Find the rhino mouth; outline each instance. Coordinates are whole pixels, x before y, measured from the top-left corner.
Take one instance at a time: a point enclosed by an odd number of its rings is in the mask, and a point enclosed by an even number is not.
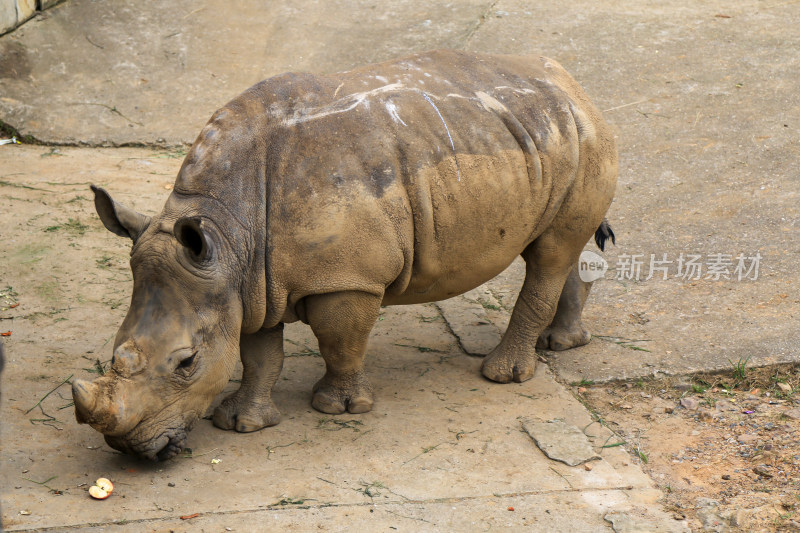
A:
[[[121,437],[105,436],[106,443],[116,450],[156,462],[165,461],[179,454],[185,447],[187,436],[187,429],[184,427],[169,428],[155,437],[143,441],[130,439],[127,435]]]

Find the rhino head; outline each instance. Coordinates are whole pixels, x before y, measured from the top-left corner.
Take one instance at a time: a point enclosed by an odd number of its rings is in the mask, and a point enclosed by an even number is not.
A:
[[[263,321],[263,288],[260,283],[248,283],[256,246],[242,246],[243,231],[235,232],[236,224],[221,224],[204,213],[215,212],[202,204],[211,200],[173,193],[160,215],[150,218],[115,202],[105,190],[92,186],[97,212],[108,230],[133,241],[130,263],[133,275],[133,292],[129,310],[116,336],[109,372],[93,381],[75,379],[72,388],[77,421],[88,424],[105,435],[106,442],[115,449],[157,461],[167,459],[179,453],[184,447],[187,433],[198,418],[202,417],[217,394],[221,392],[230,378],[239,355],[240,334],[257,330]],[[260,290],[262,297],[249,299],[245,296]]]

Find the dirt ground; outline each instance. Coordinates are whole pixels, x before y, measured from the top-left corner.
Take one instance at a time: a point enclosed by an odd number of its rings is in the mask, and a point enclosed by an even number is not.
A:
[[[614,430],[616,440],[606,445],[624,445],[665,493],[664,503],[676,518],[687,517],[694,531],[798,531],[800,527],[800,400],[800,367],[791,366],[748,370],[743,367],[719,374],[601,385],[573,383],[572,390],[593,413],[597,422]]]

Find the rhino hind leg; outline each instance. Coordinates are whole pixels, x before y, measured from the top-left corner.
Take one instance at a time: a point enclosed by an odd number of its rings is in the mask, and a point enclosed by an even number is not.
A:
[[[481,371],[486,378],[499,383],[523,382],[533,378],[537,362],[536,343],[539,335],[552,321],[556,311],[562,289],[570,272],[571,266],[576,263],[581,248],[565,246],[565,235],[559,235],[552,230],[542,235],[525,249],[521,255],[526,260],[526,276],[506,331],[499,344],[483,361]],[[575,242],[574,237],[566,240]]]
[[[353,291],[314,295],[306,298],[305,305],[308,322],[318,340],[321,354],[326,363],[326,373],[313,387],[312,406],[319,411],[330,414],[353,413],[362,413],[370,411],[373,405],[373,390],[365,375],[363,361],[370,332],[379,314],[381,298],[367,293]]]
[[[536,348],[560,351],[587,344],[591,338],[591,334],[584,326],[581,319],[583,309],[591,288],[592,282],[585,282],[580,279],[577,262],[571,270],[561,293],[556,313],[550,325],[544,329],[538,338]]]
[[[275,425],[280,421],[280,413],[271,398],[271,391],[282,369],[284,355],[283,348],[283,323],[274,328],[260,330],[254,334],[242,335],[240,343],[241,357],[243,365],[242,383],[239,389],[228,397],[218,406],[213,415],[213,424],[220,428],[228,430],[233,429],[239,432],[251,432]]]

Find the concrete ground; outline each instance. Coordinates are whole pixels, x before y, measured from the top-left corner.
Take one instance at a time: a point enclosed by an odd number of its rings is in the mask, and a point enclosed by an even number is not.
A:
[[[84,148],[0,145],[0,326],[10,362],[3,377],[1,493],[3,523],[8,530],[271,530],[275,529],[469,531],[487,529],[669,531],[685,527],[660,509],[656,487],[621,447],[602,448],[615,440],[559,383],[644,377],[797,361],[799,296],[794,276],[799,258],[798,171],[800,5],[794,2],[586,2],[533,4],[517,0],[379,3],[280,1],[239,11],[226,2],[114,3],[113,8],[83,0],[68,0],[0,39],[0,120],[30,139]],[[181,143],[190,143],[212,111],[256,81],[285,70],[333,71],[435,47],[514,53],[539,53],[557,59],[579,80],[618,132],[621,180],[609,217],[619,242],[604,254],[611,267],[593,291],[584,319],[596,337],[587,347],[547,355],[532,382],[497,386],[479,376],[477,354],[486,353],[504,329],[522,274],[518,263],[483,288],[439,304],[387,309],[374,330],[366,365],[378,397],[372,413],[329,418],[309,408],[310,387],[323,371],[309,331],[300,325],[289,328],[286,367],[274,397],[285,418],[279,426],[249,435],[221,432],[204,420],[190,435],[191,456],[152,466],[111,452],[96,432],[73,421],[66,385],[35,404],[68,376],[86,377],[111,356],[108,344],[124,315],[130,292],[126,245],[105,231],[93,213],[88,183],[104,185],[126,203],[151,214],[160,208],[181,162]],[[522,428],[524,419],[563,420],[585,432],[601,459],[573,467],[547,459]],[[105,502],[90,501],[85,486],[101,475],[114,479],[118,490]],[[677,264],[693,256],[701,269],[698,279]],[[739,255],[746,267],[759,266],[758,272],[736,272]]]

